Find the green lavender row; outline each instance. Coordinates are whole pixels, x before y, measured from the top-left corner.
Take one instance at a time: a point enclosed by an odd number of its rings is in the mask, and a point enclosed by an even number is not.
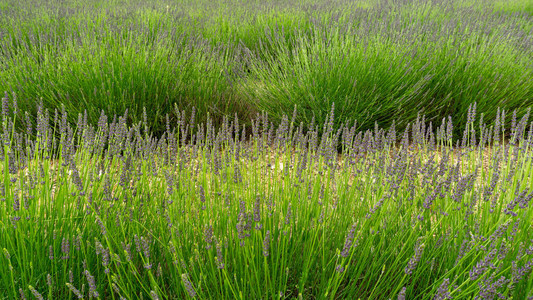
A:
[[[372,129],[376,121],[384,128],[390,127],[394,118],[400,131],[415,120],[419,112],[435,122],[451,114],[455,121],[455,137],[459,138],[465,127],[464,117],[470,104],[476,102],[490,124],[495,120],[497,107],[505,107],[522,117],[533,103],[532,28],[532,10],[530,1],[457,0],[443,1],[410,0],[320,1],[187,1],[163,0],[93,1],[89,4],[76,0],[61,1],[9,0],[0,5],[0,89],[18,97],[21,108],[35,114],[40,99],[50,111],[65,104],[71,125],[76,124],[76,116],[86,108],[89,122],[96,123],[103,109],[110,114],[123,115],[127,107],[129,122],[142,121],[143,106],[155,115],[150,118],[150,128],[159,135],[165,131],[165,115],[176,121],[173,104],[190,113],[194,106],[199,119],[206,120],[208,113],[219,128],[224,116],[238,115],[248,126],[257,112],[266,111],[274,124],[279,125],[284,114],[290,115],[295,105],[299,108],[296,120],[308,123],[313,117],[322,124],[332,104],[337,103],[336,129],[349,119],[359,121],[358,130]]]
[[[167,123],[163,137],[155,138],[148,129],[148,115],[143,122],[129,124],[126,115],[112,118],[102,114],[97,125],[88,124],[87,116],[80,114],[77,125],[71,128],[66,111],[51,113],[40,106],[34,117],[38,126],[32,126],[30,113],[22,114],[16,103],[5,99],[2,104],[0,212],[0,294],[5,299],[187,299],[493,299],[504,297],[523,300],[533,297],[532,159],[533,123],[528,123],[529,110],[523,118],[499,109],[493,126],[487,126],[483,116],[477,116],[475,103],[468,109],[467,126],[461,139],[454,139],[452,118],[433,124],[421,116],[403,130],[376,128],[362,132],[353,121],[334,130],[336,108],[332,107],[324,124],[303,125],[284,115],[280,125],[275,127],[266,114],[258,115],[249,127],[237,119],[224,119],[219,130],[210,119],[198,123],[197,117],[176,109],[177,121]],[[15,130],[19,122],[25,131]]]

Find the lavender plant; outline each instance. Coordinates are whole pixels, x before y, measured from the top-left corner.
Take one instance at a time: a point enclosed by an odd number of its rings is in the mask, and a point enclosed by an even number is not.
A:
[[[218,129],[211,119],[203,123],[180,110],[180,122],[170,123],[161,137],[142,131],[139,124],[128,124],[126,117],[102,118],[97,126],[87,122],[73,128],[67,121],[55,136],[49,113],[44,107],[34,116],[39,125],[36,136],[15,129],[25,113],[13,111],[14,101],[7,97],[2,117],[0,239],[3,251],[0,270],[0,294],[12,299],[32,295],[38,298],[150,299],[185,298],[211,299],[296,298],[449,299],[511,297],[518,300],[532,296],[533,237],[531,200],[533,196],[533,127],[528,114],[506,129],[507,119],[515,116],[498,109],[498,126],[488,126],[471,105],[463,141],[446,134],[453,125],[448,117],[436,127],[421,115],[401,134],[402,142],[396,143],[396,128],[374,128],[361,133],[352,121],[334,130],[336,109],[332,107],[324,127],[297,125],[288,117],[276,128],[266,114],[258,115],[249,129],[237,119],[226,119]],[[483,128],[481,137],[471,130],[474,126]]]
[[[498,106],[517,111],[517,119],[522,118],[533,100],[531,4],[526,0],[463,0],[435,1],[415,0],[265,1],[217,0],[213,1],[137,0],[102,2],[97,0],[83,6],[76,0],[55,1],[23,0],[6,2],[7,7],[0,6],[0,90],[16,95],[21,110],[36,114],[40,102],[52,112],[64,105],[70,124],[98,122],[103,110],[110,115],[123,115],[128,108],[127,120],[131,123],[143,122],[143,106],[152,114],[145,125],[158,137],[165,131],[167,117],[172,122],[179,120],[172,104],[190,113],[194,105],[198,119],[206,121],[208,113],[219,128],[225,116],[237,115],[249,127],[256,112],[265,111],[276,126],[298,105],[295,126],[315,119],[320,125],[324,123],[332,103],[337,103],[336,130],[349,119],[358,121],[358,130],[373,129],[375,122],[387,129],[395,119],[397,129],[402,130],[421,113],[435,124],[448,116],[454,117],[454,138],[459,138],[468,121],[463,118],[471,102],[478,101],[478,111],[485,113],[487,125],[494,125]],[[35,128],[38,121],[28,118],[28,124]],[[29,128],[22,121],[17,126]],[[512,124],[508,117],[506,127]]]

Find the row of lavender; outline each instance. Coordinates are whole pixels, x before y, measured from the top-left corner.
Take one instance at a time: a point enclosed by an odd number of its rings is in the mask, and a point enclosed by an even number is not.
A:
[[[471,102],[477,101],[489,124],[495,120],[497,107],[505,107],[522,117],[533,103],[533,25],[531,12],[513,5],[522,0],[497,1],[489,0],[455,0],[445,1],[405,0],[323,1],[161,0],[93,1],[81,4],[78,0],[65,0],[59,5],[56,1],[20,0],[0,7],[0,91],[10,91],[18,97],[20,108],[35,113],[40,99],[50,111],[64,103],[71,125],[75,124],[77,115],[87,108],[87,119],[96,124],[101,110],[121,116],[128,107],[130,122],[142,121],[142,107],[155,113],[148,126],[158,135],[165,131],[164,117],[168,112],[174,121],[173,103],[189,113],[194,105],[199,119],[206,120],[209,113],[218,128],[223,115],[238,115],[248,126],[257,112],[265,111],[277,127],[284,113],[290,115],[295,104],[299,107],[296,121],[308,123],[312,117],[323,124],[333,102],[337,104],[336,128],[349,119],[357,119],[361,130],[372,129],[375,121],[387,129],[396,115],[396,127],[402,131],[422,111],[430,120],[439,120],[450,115],[454,118],[456,138],[460,135],[466,124],[462,118]]]
[[[501,109],[493,128],[476,119],[476,105],[469,108],[467,129],[461,141],[452,139],[453,123],[445,118],[439,126],[425,123],[423,116],[399,134],[392,128],[356,132],[356,123],[345,124],[338,130],[333,130],[334,107],[324,124],[299,125],[286,116],[277,128],[264,115],[258,115],[250,129],[236,119],[225,119],[219,131],[209,121],[202,123],[176,109],[177,123],[167,122],[167,131],[158,139],[147,130],[148,117],[138,124],[127,125],[127,116],[109,118],[102,113],[98,126],[92,126],[82,114],[76,127],[68,125],[66,112],[39,109],[35,117],[38,126],[33,129],[30,114],[19,113],[15,104],[4,98],[2,109],[2,171],[0,213],[0,244],[4,251],[0,259],[0,293],[8,298],[64,299],[68,297],[82,299],[182,299],[189,296],[204,299],[297,298],[448,299],[512,297],[519,300],[532,296],[533,238],[531,200],[533,196],[532,163],[533,123],[528,124],[529,113],[520,120]],[[23,123],[27,129],[18,133],[16,123]],[[510,117],[512,128],[500,126]]]

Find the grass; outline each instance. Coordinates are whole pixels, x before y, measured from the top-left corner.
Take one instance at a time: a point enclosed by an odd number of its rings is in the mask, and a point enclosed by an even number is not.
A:
[[[2,198],[0,205],[0,244],[4,246],[1,267],[0,293],[9,299],[31,294],[48,299],[94,298],[99,299],[179,299],[194,297],[201,299],[312,299],[405,298],[409,299],[490,298],[499,295],[521,299],[533,296],[531,268],[533,262],[531,192],[533,185],[531,168],[533,123],[528,123],[529,112],[506,130],[504,112],[499,111],[495,128],[477,119],[474,107],[469,107],[467,128],[461,141],[454,141],[449,119],[433,131],[420,117],[402,135],[395,128],[358,131],[350,123],[335,132],[332,109],[323,129],[299,127],[286,116],[278,128],[271,125],[265,112],[256,118],[248,131],[237,119],[223,121],[220,130],[215,128],[211,119],[192,127],[190,116],[178,110],[178,127],[170,126],[160,139],[147,132],[148,123],[127,124],[125,115],[111,122],[101,120],[98,127],[83,122],[71,128],[64,113],[56,126],[50,123],[43,108],[35,117],[39,128],[21,132],[13,131],[22,114],[9,112],[15,104],[3,101]],[[481,137],[473,128],[480,127]]]

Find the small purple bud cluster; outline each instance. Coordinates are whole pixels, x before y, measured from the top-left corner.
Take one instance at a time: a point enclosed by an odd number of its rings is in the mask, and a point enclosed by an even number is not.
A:
[[[69,239],[65,238],[63,238],[61,248],[63,254],[64,255],[60,258],[64,260],[66,259],[69,259],[70,245]]]
[[[108,267],[110,262],[110,253],[109,249],[106,249],[96,238],[95,243],[96,252],[97,256],[102,255],[102,265],[104,268],[104,272],[108,275],[110,271]]]
[[[136,241],[135,239],[136,243],[138,252],[141,252],[140,248],[142,248],[142,251],[146,260],[149,261],[150,257],[150,250],[149,243],[148,239],[141,236],[140,239],[140,244],[137,238]],[[152,264],[151,264],[147,262],[146,263],[144,266],[145,269],[149,270],[152,268]]]
[[[49,274],[47,274],[47,284],[50,289],[52,286],[52,276]]]
[[[405,300],[406,298],[406,287],[402,287],[402,288],[399,293],[397,299],[400,300]]]
[[[258,194],[256,197],[256,200],[254,204],[254,210],[253,214],[254,218],[254,222],[256,222],[255,230],[260,230],[262,229],[261,218],[261,206],[260,197]]]
[[[356,226],[358,225],[354,224],[351,228],[347,235],[345,240],[344,247],[341,253],[341,256],[345,258],[349,256],[349,253],[353,243],[355,232]]]
[[[99,297],[99,293],[96,290],[96,285],[94,276],[92,276],[88,270],[85,270],[84,273],[86,277],[87,281],[89,285],[89,298],[92,297],[98,298]]]
[[[225,265],[224,260],[222,253],[222,248],[221,241],[218,241],[216,245],[216,250],[217,254],[215,258],[216,264],[218,269],[223,269]]]
[[[105,227],[101,218],[100,217],[96,217],[96,221],[100,228],[102,236],[106,236],[107,232],[106,228]]]
[[[49,247],[49,259],[52,260],[54,259],[54,254],[53,247],[51,244]]]
[[[494,269],[495,267],[492,261],[496,257],[497,251],[497,249],[493,249],[487,253],[487,255],[472,268],[469,273],[470,277],[471,280],[475,280],[481,276],[485,274],[485,273],[489,268]]]
[[[268,229],[267,231],[264,238],[263,245],[263,254],[266,258],[267,257],[269,256],[270,240],[270,232]]]
[[[492,274],[487,278],[482,280],[478,283],[479,289],[479,295],[474,299],[495,299],[496,297],[499,299],[507,299],[501,292],[497,291],[506,285],[511,281],[504,276],[501,276],[498,280],[494,280],[494,274]]]
[[[289,203],[285,217],[285,225],[289,225],[291,220],[292,214],[292,203]]]
[[[151,290],[153,291],[150,291],[150,295],[152,299],[153,300],[158,300],[160,299],[158,295],[155,291]]]
[[[206,244],[206,249],[210,249],[213,242],[213,228],[210,224],[209,227],[208,225],[204,231],[204,241],[205,241],[207,245]]]
[[[530,273],[533,267],[533,259],[528,260],[523,266],[519,268],[516,266],[516,262],[513,262],[513,266],[512,279],[513,284],[517,283],[520,281]]]
[[[237,221],[238,221],[236,226],[238,234],[238,238],[241,240],[240,245],[240,246],[244,246],[244,239],[250,235],[250,233],[246,231],[252,230],[251,229],[252,225],[252,215],[247,213],[246,210],[245,202],[244,201],[240,201],[240,208],[239,213],[237,217]]]
[[[204,210],[206,209],[205,203],[206,201],[204,187],[201,185],[199,185],[198,190],[199,195],[202,205],[201,209]]]
[[[339,273],[343,273],[345,269],[344,266],[340,265],[337,265],[336,267],[336,271]]]
[[[385,198],[381,198],[374,206],[374,207],[370,209],[368,213],[367,213],[365,217],[368,219],[370,219],[373,214],[375,213],[383,206]]]
[[[404,271],[406,275],[411,275],[416,268],[416,267],[420,260],[424,250],[425,245],[424,244],[418,245],[418,242],[416,246],[415,244],[415,253],[411,258],[408,263]]]
[[[76,288],[70,283],[66,283],[66,285],[73,294],[79,299],[83,299],[83,294]]]
[[[449,278],[446,278],[440,286],[433,300],[442,300],[453,299],[448,289],[449,287],[450,282]]]
[[[44,300],[43,296],[32,286],[31,285],[27,287],[29,288],[29,289],[36,299],[40,300]]]
[[[188,274],[182,274],[181,276],[183,284],[184,284],[187,292],[189,296],[193,298],[196,296],[196,292],[192,285],[192,284],[189,279],[187,275]]]

